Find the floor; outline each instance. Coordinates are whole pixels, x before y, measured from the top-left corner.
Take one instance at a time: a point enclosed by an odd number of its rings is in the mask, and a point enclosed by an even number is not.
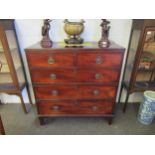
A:
[[[51,119],[49,123],[48,124],[44,126],[40,126],[37,118],[35,105],[33,106],[28,114],[24,114],[20,105],[18,104],[6,104],[4,105],[0,105],[0,111],[3,121],[7,136],[8,135],[154,135],[155,133],[155,121],[150,125],[149,126],[143,125],[142,124],[138,122],[137,117],[138,105],[132,104],[131,103],[128,107],[127,112],[124,114],[122,113],[121,106],[117,106],[116,111],[116,115],[115,117],[112,125],[108,125],[107,121],[103,118],[59,118]]]

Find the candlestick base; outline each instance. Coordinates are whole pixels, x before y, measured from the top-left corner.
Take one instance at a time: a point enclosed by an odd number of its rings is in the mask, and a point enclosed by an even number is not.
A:
[[[45,48],[49,48],[52,47],[53,42],[48,38],[43,38],[41,42],[41,46]]]
[[[110,46],[110,41],[108,40],[100,40],[98,43],[99,47],[104,48],[106,48]]]

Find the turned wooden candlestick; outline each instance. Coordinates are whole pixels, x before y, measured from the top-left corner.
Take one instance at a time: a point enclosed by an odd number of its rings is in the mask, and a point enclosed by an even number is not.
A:
[[[98,43],[99,45],[99,47],[103,47],[104,48],[109,47],[110,43],[109,39],[108,38],[109,34],[110,26],[107,25],[111,23],[107,20],[106,19],[102,19],[102,22],[100,26],[102,27],[102,31],[101,38]]]
[[[50,26],[51,28],[50,23],[52,20],[48,19],[45,19],[44,22],[44,24],[42,28],[42,35],[43,37],[41,41],[41,46],[45,48],[53,47],[52,46],[53,42],[52,41],[50,38],[49,34]]]

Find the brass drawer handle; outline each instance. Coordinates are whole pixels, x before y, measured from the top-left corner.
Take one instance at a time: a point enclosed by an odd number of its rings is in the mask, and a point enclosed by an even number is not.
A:
[[[100,91],[98,90],[94,90],[93,93],[95,96],[99,95],[100,93]]]
[[[50,78],[53,80],[57,79],[57,78],[56,74],[52,74],[54,73],[50,74]]]
[[[96,64],[102,64],[103,62],[103,58],[101,56],[97,56],[96,59]]]
[[[75,101],[74,103],[75,105],[79,105],[80,104],[79,101]]]
[[[93,111],[97,111],[98,109],[98,107],[97,106],[93,106],[92,109]]]
[[[51,109],[55,111],[59,111],[60,110],[60,106],[53,106]]]
[[[55,59],[53,57],[49,57],[48,62],[48,64],[54,64],[55,63]]]
[[[57,90],[52,90],[51,94],[54,96],[58,96],[58,94],[59,94]]]
[[[95,79],[97,80],[102,78],[104,76],[102,74],[98,73],[95,74]]]

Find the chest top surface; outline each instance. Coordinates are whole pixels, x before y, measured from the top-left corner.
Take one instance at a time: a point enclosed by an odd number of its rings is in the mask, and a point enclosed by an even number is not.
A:
[[[54,42],[52,47],[50,48],[43,48],[40,44],[39,42],[25,49],[26,52],[33,51],[35,52],[44,51],[42,50],[47,51],[57,51],[61,50],[62,52],[64,49],[65,53],[67,51],[73,51],[77,52],[80,51],[84,51],[89,50],[90,52],[95,50],[100,51],[115,51],[124,52],[125,48],[121,47],[123,46],[118,45],[113,42],[111,42],[110,46],[107,48],[101,48],[99,47],[97,42],[85,42],[84,44],[78,45],[68,45],[62,42]]]

